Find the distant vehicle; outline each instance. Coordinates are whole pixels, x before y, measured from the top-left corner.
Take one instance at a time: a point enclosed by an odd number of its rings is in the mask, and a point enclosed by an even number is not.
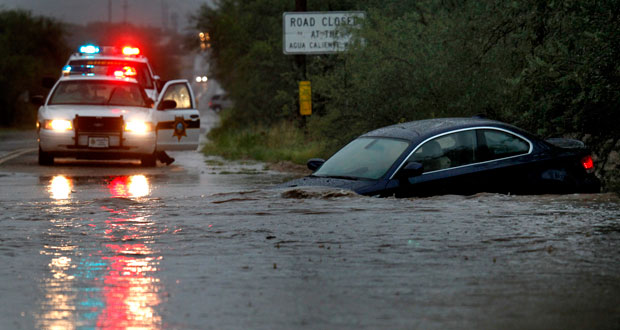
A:
[[[208,78],[207,75],[199,75],[195,77],[195,81],[198,83],[206,83],[208,82]]]
[[[115,77],[71,75],[59,78],[47,97],[37,96],[33,97],[33,103],[41,106],[38,111],[39,165],[53,165],[55,157],[72,157],[80,159],[140,159],[143,166],[156,166],[156,152],[170,150],[195,150],[199,144],[200,120],[193,93],[188,80],[173,80],[166,83],[156,101],[151,100],[136,80],[119,74]]]
[[[348,189],[363,195],[407,197],[412,196],[426,196],[442,194],[462,194],[466,195],[484,192],[521,194],[599,192],[601,182],[595,177],[593,161],[589,151],[580,141],[565,139],[552,139],[544,141],[521,129],[498,121],[476,118],[447,118],[416,121],[381,128],[367,133],[352,141],[327,160],[311,159],[307,166],[315,172],[309,176],[286,183],[280,187],[315,186],[325,186]]]
[[[103,75],[113,76],[119,72],[123,72],[124,77],[133,77],[143,87],[149,98],[156,100],[158,95],[158,84],[160,84],[160,77],[154,74],[146,57],[140,54],[140,49],[132,46],[127,46],[120,48],[109,46],[99,46],[90,44],[79,47],[78,52],[71,55],[68,61],[62,70],[62,75],[98,76]]]
[[[229,99],[227,94],[215,94],[211,99],[209,102],[209,109],[213,110],[217,112],[225,108],[229,108],[233,106],[233,102]]]

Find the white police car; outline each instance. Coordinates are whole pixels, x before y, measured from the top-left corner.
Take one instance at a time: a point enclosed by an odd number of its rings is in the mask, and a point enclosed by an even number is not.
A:
[[[104,75],[113,76],[116,71],[124,71],[124,76],[135,78],[144,89],[148,97],[155,100],[158,94],[158,85],[160,82],[160,77],[154,74],[146,57],[140,54],[140,49],[132,46],[127,46],[120,48],[109,46],[100,47],[96,45],[91,44],[78,47],[78,52],[71,55],[62,71],[62,76],[73,75],[82,75],[87,76]]]
[[[33,102],[40,105],[37,124],[39,139],[39,165],[53,165],[55,157],[69,157],[81,159],[140,159],[143,166],[156,166],[157,152],[169,150],[195,150],[198,145],[200,129],[200,119],[193,93],[188,80],[173,80],[166,83],[154,104],[135,79],[123,76],[123,71],[118,71],[116,77],[71,75],[62,77],[57,81],[47,97],[39,96],[33,98]]]

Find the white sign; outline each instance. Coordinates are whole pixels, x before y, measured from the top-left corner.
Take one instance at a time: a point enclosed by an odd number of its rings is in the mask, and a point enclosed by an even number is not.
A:
[[[365,16],[364,12],[285,12],[283,15],[283,48],[284,54],[323,54],[344,51],[348,48],[351,36],[347,31],[348,28],[360,26],[361,21]]]

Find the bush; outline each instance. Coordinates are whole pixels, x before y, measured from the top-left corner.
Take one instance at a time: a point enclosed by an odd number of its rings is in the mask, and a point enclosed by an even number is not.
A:
[[[0,126],[23,125],[29,124],[33,128],[36,116],[36,107],[29,103],[29,97],[34,94],[44,94],[46,91],[40,87],[42,76],[58,76],[65,61],[70,52],[64,40],[65,32],[63,26],[58,22],[49,18],[32,16],[30,12],[19,10],[0,11],[0,75]]]

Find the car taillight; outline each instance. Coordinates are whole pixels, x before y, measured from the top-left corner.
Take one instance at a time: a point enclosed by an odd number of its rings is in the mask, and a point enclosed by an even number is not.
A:
[[[592,157],[589,154],[581,159],[581,164],[586,171],[586,172],[590,173],[594,172],[594,166]]]

